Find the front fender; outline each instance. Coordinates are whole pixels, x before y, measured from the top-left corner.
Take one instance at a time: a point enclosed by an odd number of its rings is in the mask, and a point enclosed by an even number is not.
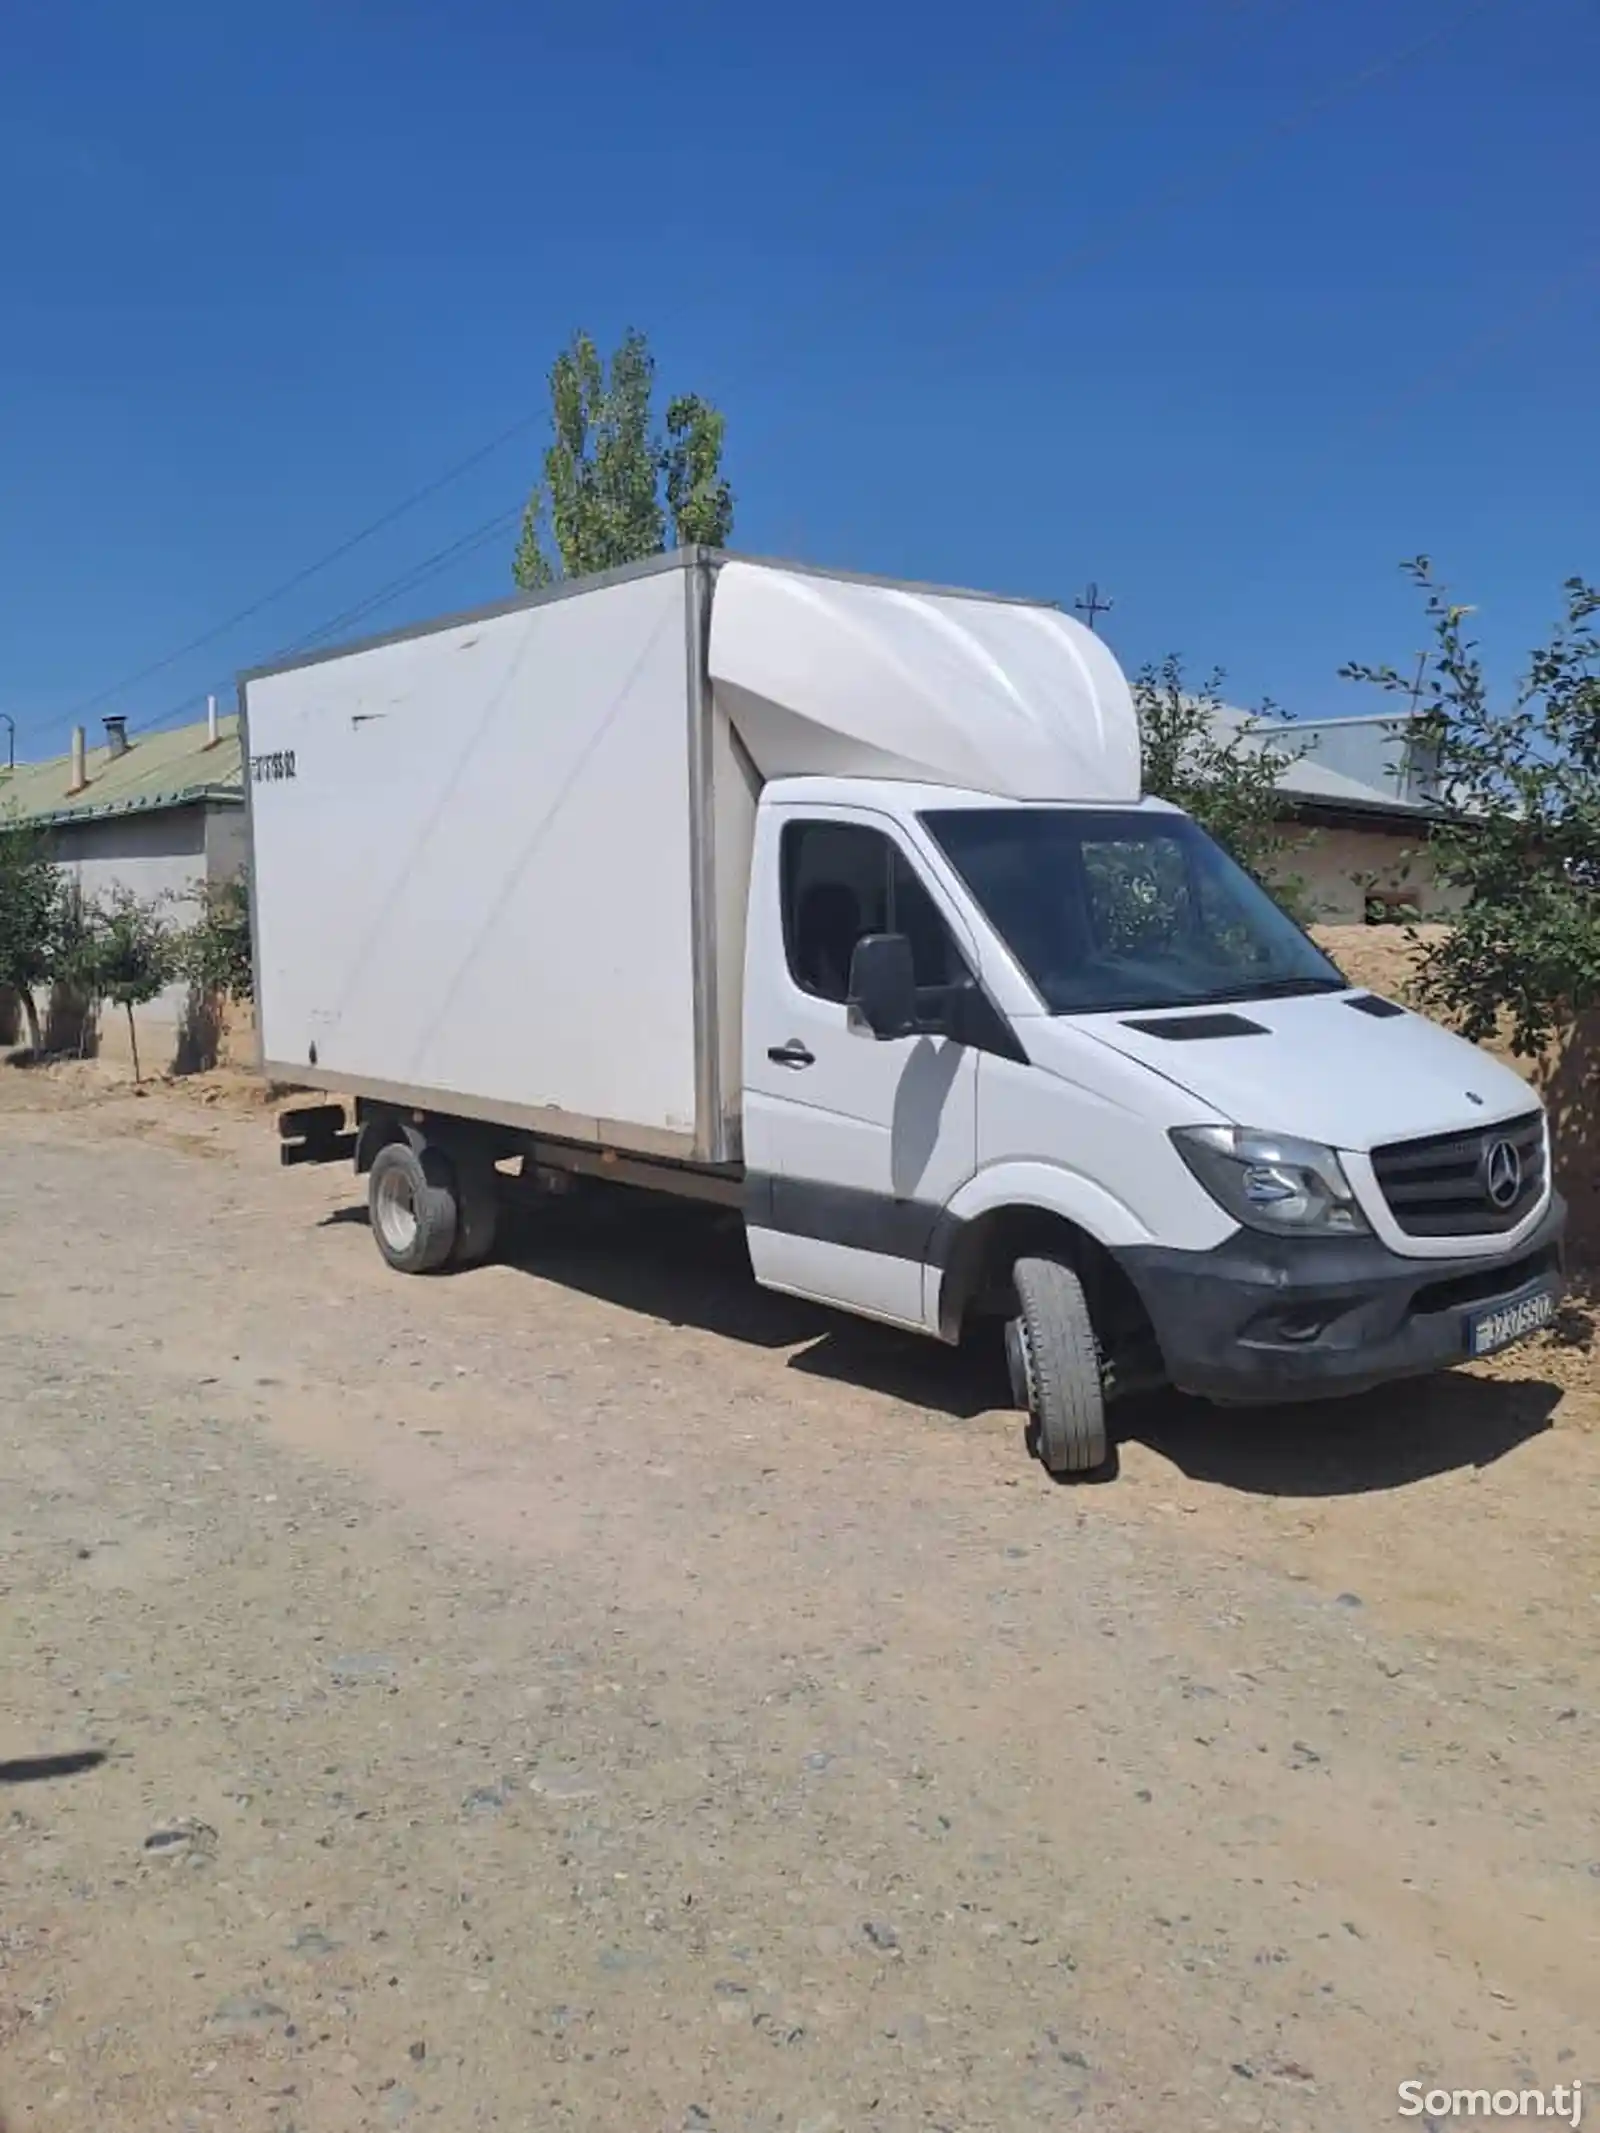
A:
[[[1233,1233],[1237,1225],[1185,1177],[1186,1190],[1163,1210],[1160,1230],[1099,1183],[1060,1164],[1021,1158],[999,1161],[978,1171],[948,1202],[938,1224],[925,1295],[926,1322],[946,1339],[956,1339],[966,1301],[978,1277],[993,1221],[1032,1216],[1063,1224],[1112,1255],[1126,1248],[1157,1243],[1199,1251],[1213,1248]]]
[[[995,1163],[980,1170],[955,1193],[944,1211],[949,1222],[962,1227],[1001,1209],[1027,1208],[1061,1217],[1108,1248],[1154,1242],[1155,1234],[1131,1209],[1092,1179],[1057,1164],[1035,1160],[1015,1159]],[[1222,1233],[1233,1227],[1223,1218]]]

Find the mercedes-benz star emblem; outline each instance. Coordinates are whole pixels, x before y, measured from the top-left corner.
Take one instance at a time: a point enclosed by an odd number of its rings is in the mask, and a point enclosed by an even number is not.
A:
[[[1516,1201],[1522,1185],[1522,1162],[1516,1147],[1506,1139],[1491,1141],[1486,1149],[1483,1160],[1484,1186],[1491,1204],[1498,1210],[1506,1210]]]

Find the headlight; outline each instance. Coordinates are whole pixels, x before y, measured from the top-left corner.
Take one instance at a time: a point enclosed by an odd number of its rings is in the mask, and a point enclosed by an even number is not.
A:
[[[1170,1135],[1180,1155],[1206,1191],[1242,1225],[1275,1233],[1349,1235],[1367,1232],[1369,1226],[1350,1188],[1337,1152],[1323,1145],[1259,1130],[1222,1126],[1175,1128]]]

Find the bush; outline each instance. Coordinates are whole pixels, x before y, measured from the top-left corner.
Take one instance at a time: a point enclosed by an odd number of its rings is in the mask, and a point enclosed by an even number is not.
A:
[[[182,936],[182,971],[201,995],[238,1002],[253,1000],[253,961],[248,880],[243,874],[228,880],[203,886],[199,892],[201,916]]]
[[[84,922],[70,969],[63,968],[59,975],[81,988],[93,1000],[111,1002],[125,1009],[136,1083],[141,1077],[134,1009],[155,998],[182,971],[179,943],[173,927],[155,905],[145,903],[125,890],[116,890],[102,903],[85,907]]]
[[[23,1009],[31,1050],[38,1053],[42,1043],[35,991],[51,982],[57,966],[66,904],[65,878],[51,857],[48,843],[35,829],[15,822],[0,824],[0,983],[14,990]]]
[[[1503,702],[1496,704],[1466,622],[1473,609],[1451,602],[1424,556],[1404,566],[1423,596],[1435,646],[1422,710],[1439,755],[1439,798],[1448,814],[1430,838],[1437,877],[1464,896],[1465,905],[1447,933],[1428,946],[1419,971],[1418,995],[1444,1012],[1471,1040],[1484,1041],[1505,1022],[1515,1054],[1529,1059],[1542,1053],[1556,1034],[1600,1003],[1600,641],[1595,628],[1600,590],[1575,577],[1564,586],[1564,614],[1547,643],[1533,652],[1524,678]],[[1353,664],[1343,674],[1409,698],[1414,684],[1391,667]]]
[[[1143,668],[1134,678],[1133,693],[1140,727],[1143,791],[1181,807],[1295,918],[1305,924],[1311,916],[1301,879],[1283,872],[1283,862],[1297,840],[1284,830],[1284,801],[1277,782],[1298,753],[1260,739],[1261,718],[1234,727],[1225,721],[1220,670],[1193,690],[1186,685],[1181,660],[1170,655],[1164,662]]]

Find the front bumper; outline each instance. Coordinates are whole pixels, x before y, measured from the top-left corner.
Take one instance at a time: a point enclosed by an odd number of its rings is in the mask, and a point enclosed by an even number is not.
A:
[[[1280,1239],[1244,1229],[1210,1252],[1187,1252],[1152,1246],[1124,1248],[1115,1255],[1146,1307],[1170,1382],[1190,1394],[1236,1405],[1306,1400],[1357,1393],[1395,1379],[1435,1372],[1467,1360],[1467,1324],[1472,1315],[1540,1279],[1561,1283],[1566,1207],[1555,1193],[1537,1230],[1513,1250],[1485,1256],[1416,1259],[1399,1256],[1374,1237]]]

